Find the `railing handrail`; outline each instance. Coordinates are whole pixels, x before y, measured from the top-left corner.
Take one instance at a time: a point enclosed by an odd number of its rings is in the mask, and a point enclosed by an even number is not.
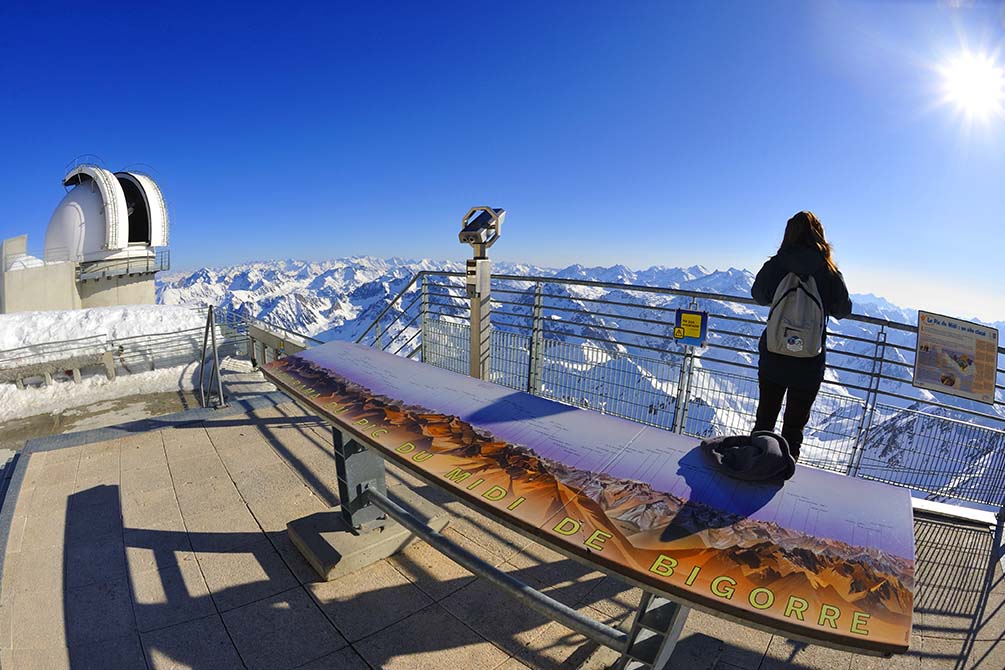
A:
[[[390,310],[393,305],[397,303],[414,284],[422,278],[430,274],[441,274],[434,271],[423,270],[416,273],[404,288],[390,301],[361,335],[356,339],[356,343],[360,343],[367,334],[379,323],[381,318]],[[464,276],[463,273],[450,273],[454,276]]]

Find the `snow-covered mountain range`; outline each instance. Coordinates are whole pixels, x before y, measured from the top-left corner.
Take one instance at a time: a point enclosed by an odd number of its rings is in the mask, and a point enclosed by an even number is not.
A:
[[[816,404],[808,442],[817,446],[806,454],[824,466],[847,459],[853,435],[868,434],[861,462],[863,473],[874,469],[876,477],[908,483],[926,477],[927,486],[945,489],[947,497],[967,497],[984,488],[988,472],[1005,468],[1005,413],[1000,392],[997,405],[989,406],[916,388],[910,385],[914,335],[888,329],[881,397],[869,423],[863,420],[873,362],[865,358],[876,351],[877,325],[851,319],[831,323],[829,345],[842,354],[830,356],[826,390]],[[171,305],[212,305],[322,339],[356,339],[419,271],[464,271],[462,262],[354,257],[320,262],[286,261],[259,262],[160,276],[157,289],[158,302]],[[575,367],[575,389],[550,389],[552,397],[631,417],[640,401],[632,393],[611,394],[617,380],[636,375],[650,409],[646,421],[667,426],[674,413],[681,348],[674,343],[665,308],[685,307],[691,299],[622,289],[550,284],[549,343],[566,349],[555,365]],[[751,422],[756,395],[756,374],[748,366],[756,364],[756,339],[763,326],[742,320],[764,321],[766,309],[740,303],[699,300],[699,307],[726,318],[712,325],[718,330],[696,363],[695,392],[690,396],[687,418],[688,432],[715,433],[742,430]],[[609,267],[571,266],[559,269],[495,262],[493,274],[546,277],[659,287],[748,298],[754,276],[749,270],[654,267],[638,271],[621,265]],[[874,295],[854,295],[855,314],[910,325],[917,324],[917,314]],[[520,282],[506,287],[522,294],[506,296],[511,313],[529,315],[531,284]],[[930,400],[984,415],[964,414],[931,406]],[[463,300],[455,299],[456,308],[440,307],[439,312],[462,314]],[[599,308],[596,300],[611,301]],[[507,330],[501,319],[496,328]],[[1005,323],[991,324],[1005,330]]]

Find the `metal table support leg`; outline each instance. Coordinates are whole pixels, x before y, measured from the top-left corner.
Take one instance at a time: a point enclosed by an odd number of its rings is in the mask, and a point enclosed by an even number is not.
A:
[[[690,610],[684,606],[646,591],[642,595],[639,607],[635,614],[629,634],[629,643],[627,649],[615,666],[618,670],[664,670],[668,665]]]
[[[383,495],[387,494],[384,460],[354,440],[333,427],[332,433],[342,515],[347,525],[356,533],[360,534],[384,528],[388,523],[386,515],[378,508],[369,502],[363,494],[368,490],[372,489]]]

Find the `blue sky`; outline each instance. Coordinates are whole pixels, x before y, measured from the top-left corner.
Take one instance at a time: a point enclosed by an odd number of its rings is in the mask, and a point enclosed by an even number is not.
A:
[[[996,321],[1005,318],[1002,227],[1005,198],[1005,121],[999,116],[976,124],[942,103],[939,67],[964,47],[989,53],[1005,64],[1005,10],[999,2],[952,9],[944,3],[425,3],[283,3],[163,9],[155,2],[106,9],[92,3],[14,3],[0,4],[0,126],[5,150],[0,182],[0,237],[29,233],[29,246],[39,251],[66,164],[80,154],[95,153],[109,169],[145,162],[160,183],[171,209],[173,266],[186,269],[255,259],[339,257],[352,254],[463,259],[468,252],[455,241],[461,217],[471,205],[506,206],[509,218],[493,257],[542,265],[693,265],[756,268],[777,248],[786,218],[804,207],[819,213],[852,291],[884,295],[898,304]]]

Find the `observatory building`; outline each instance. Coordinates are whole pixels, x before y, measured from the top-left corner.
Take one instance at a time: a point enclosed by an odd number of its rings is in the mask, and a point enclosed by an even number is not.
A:
[[[168,239],[169,219],[162,192],[152,178],[139,172],[111,172],[90,163],[72,168],[63,179],[63,186],[69,190],[54,210],[46,232],[42,259],[27,253],[27,234],[4,240],[0,249],[0,313],[36,310],[60,310],[128,304],[153,304],[155,300],[154,276],[156,272],[169,269]]]

